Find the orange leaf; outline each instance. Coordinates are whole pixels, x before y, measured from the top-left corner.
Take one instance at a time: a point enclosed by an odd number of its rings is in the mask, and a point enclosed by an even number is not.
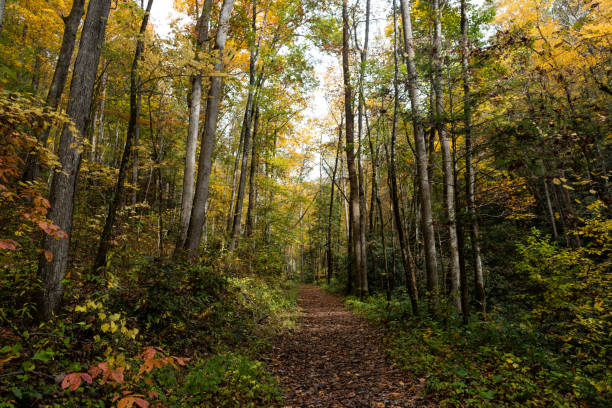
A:
[[[51,262],[53,259],[53,253],[51,251],[47,250],[45,250],[44,254],[47,261],[47,262]]]
[[[129,396],[121,399],[118,404],[116,408],[130,408],[135,404],[142,408],[148,408],[150,404],[149,402],[141,398],[133,397],[134,396]]]
[[[124,376],[123,371],[124,373],[124,367],[121,367],[111,373],[111,378],[120,384],[124,382]]]
[[[75,391],[80,385],[82,381],[81,373],[72,373],[68,375],[67,375],[62,382],[61,387],[63,389],[69,388],[71,391]]]

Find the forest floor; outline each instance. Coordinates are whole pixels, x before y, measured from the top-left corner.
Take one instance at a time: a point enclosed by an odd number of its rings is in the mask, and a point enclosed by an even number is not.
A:
[[[380,346],[382,339],[380,331],[370,326],[364,319],[353,314],[345,308],[340,298],[327,293],[317,286],[302,286],[297,294],[301,311],[299,328],[280,335],[275,342],[269,364],[273,372],[278,378],[284,394],[284,407],[431,407],[437,405],[423,395],[425,380],[412,377],[389,362]]]

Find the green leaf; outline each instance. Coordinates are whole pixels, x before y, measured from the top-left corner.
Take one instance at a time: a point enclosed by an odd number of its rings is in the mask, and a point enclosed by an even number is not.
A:
[[[34,363],[31,361],[25,361],[22,365],[23,370],[26,371],[31,371],[35,369],[35,363]]]
[[[17,399],[21,399],[23,396],[22,391],[18,388],[15,387],[11,389],[11,390],[13,394]]]
[[[495,391],[493,390],[488,390],[486,391],[480,391],[479,394],[480,397],[486,399],[493,399],[495,396]]]
[[[36,353],[32,358],[33,360],[37,360],[45,362],[49,362],[53,359],[54,353],[52,350],[46,349],[48,350],[43,350]]]

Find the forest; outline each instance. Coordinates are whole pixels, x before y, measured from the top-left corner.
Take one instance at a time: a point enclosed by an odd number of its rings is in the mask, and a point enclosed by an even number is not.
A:
[[[0,407],[611,407],[612,391],[612,0],[0,0]]]

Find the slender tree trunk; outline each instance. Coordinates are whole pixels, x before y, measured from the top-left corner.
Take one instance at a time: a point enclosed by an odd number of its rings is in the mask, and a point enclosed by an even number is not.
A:
[[[242,155],[241,170],[237,192],[236,202],[234,208],[234,214],[229,238],[230,238],[229,250],[232,251],[235,247],[237,238],[240,233],[241,222],[246,183],[249,149],[253,114],[256,108],[256,101],[257,65],[259,49],[259,42],[254,43],[251,47],[249,70],[249,84],[247,101],[242,129],[243,135],[243,150]],[[253,0],[252,7],[252,24],[251,28],[254,36],[256,36],[257,0]]]
[[[399,92],[397,46],[397,25],[396,4],[394,0],[393,7],[394,23],[394,107],[391,140],[388,175],[394,219],[398,237],[403,266],[405,271],[406,283],[410,296],[413,314],[418,316],[418,292],[416,284],[415,268],[411,258],[408,254],[410,250],[410,246],[405,243],[403,226],[399,204],[398,190],[395,166],[395,144],[397,133],[397,122],[399,111]]]
[[[200,245],[202,232],[206,219],[206,203],[208,199],[208,192],[210,176],[212,168],[212,153],[217,125],[219,102],[222,84],[222,78],[218,75],[213,75],[210,80],[210,86],[206,108],[206,118],[202,138],[197,181],[193,207],[185,247],[189,252],[190,257],[195,258]],[[229,27],[229,22],[235,0],[224,0],[220,11],[218,27],[214,47],[216,61],[214,67],[214,72],[219,75],[223,70],[223,55]]]
[[[132,182],[133,186],[132,193],[132,205],[136,205],[138,201],[138,182],[139,154],[138,150],[140,135],[140,125],[137,120],[136,127],[134,137],[133,160],[132,167]],[[141,111],[141,94],[139,91],[137,102],[137,111]]]
[[[437,313],[439,293],[437,259],[430,191],[427,170],[427,157],[422,119],[419,109],[416,65],[414,61],[415,55],[411,21],[410,9],[408,0],[401,0],[401,5],[406,61],[408,72],[408,87],[412,110],[417,168],[417,173],[421,203],[421,221],[424,241],[427,278],[427,287],[431,309],[435,313]]]
[[[360,297],[365,296],[362,278],[364,276],[363,253],[361,222],[361,212],[359,196],[358,175],[355,166],[354,116],[353,105],[353,93],[350,75],[349,46],[349,28],[347,0],[343,0],[342,10],[343,20],[343,34],[342,61],[344,84],[345,106],[345,114],[346,122],[345,126],[347,166],[349,175],[351,216],[352,238],[353,257],[355,269],[356,294]]]
[[[138,95],[140,91],[139,86],[138,67],[144,48],[144,40],[142,39],[147,27],[153,0],[148,0],[147,7],[140,27],[138,39],[130,74],[130,114],[125,145],[121,160],[117,182],[104,227],[100,240],[96,257],[93,267],[94,271],[105,266],[108,252],[110,248],[110,242],[117,212],[120,206],[125,186],[125,181],[128,175],[129,160],[132,154],[132,146],[138,123],[139,112]]]
[[[257,107],[255,113],[252,142],[251,160],[249,180],[249,200],[247,209],[246,226],[246,233],[248,237],[251,237],[253,233],[254,227],[253,221],[256,197],[256,184],[257,162],[257,141],[259,122],[259,107]]]
[[[187,235],[193,202],[196,154],[202,91],[202,76],[201,72],[192,77],[192,84],[188,130],[186,145],[185,167],[183,180],[181,204],[180,227],[180,233],[176,248],[183,248]],[[209,22],[210,12],[213,0],[205,0],[200,18],[197,23],[195,47],[196,49],[195,58],[196,62],[200,60],[200,52],[204,45],[208,40]]]
[[[365,33],[364,44],[360,54],[361,60],[359,76],[358,127],[358,146],[357,159],[359,194],[360,216],[360,227],[361,239],[360,237],[362,264],[362,274],[361,278],[362,292],[361,296],[367,296],[369,292],[367,270],[367,243],[366,218],[367,214],[366,197],[366,189],[364,185],[365,181],[362,163],[362,148],[363,126],[363,119],[365,107],[363,89],[364,84],[365,68],[367,61],[369,41],[370,13],[370,0],[366,0],[366,10]]]
[[[71,10],[68,16],[63,18],[64,24],[64,31],[61,45],[52,81],[47,96],[46,103],[48,109],[54,110],[58,107],[67,79],[75,46],[76,36],[84,10],[85,0],[74,0]],[[28,155],[23,176],[24,181],[30,181],[38,178],[40,171],[39,157],[37,152],[33,152]],[[39,143],[42,147],[46,146],[51,129],[48,125],[43,128],[41,133],[38,137]],[[1,31],[2,16],[4,9],[4,0],[0,0],[0,33]]]
[[[60,303],[63,292],[63,280],[67,270],[69,250],[69,241],[72,228],[75,195],[81,160],[81,140],[85,133],[91,105],[94,86],[111,0],[99,0],[89,5],[82,33],[69,96],[67,115],[72,119],[74,126],[65,124],[61,133],[58,155],[61,165],[61,170],[54,173],[50,191],[50,204],[49,219],[69,236],[60,240],[46,234],[43,240],[42,247],[43,251],[39,261],[39,271],[42,281],[42,293],[40,298],[39,311],[41,318],[46,320],[50,319]],[[50,262],[45,255],[52,255]]]
[[[469,317],[469,300],[467,282],[467,275],[465,257],[465,236],[464,227],[465,223],[463,217],[457,217],[457,232],[459,256],[460,268],[460,294],[462,318],[464,325],[468,323]],[[449,89],[449,105],[451,125],[452,155],[453,180],[456,188],[454,190],[454,203],[456,213],[461,214],[461,205],[459,197],[458,178],[457,143],[456,120],[454,113],[453,93],[451,76],[449,71],[449,77],[448,81]]]
[[[238,175],[238,166],[241,161],[241,153],[243,149],[244,141],[244,132],[241,131],[238,149],[236,153],[236,158],[235,158],[232,176],[232,194],[230,204],[230,208],[227,219],[226,233],[228,237],[231,235],[231,231],[233,224],[234,207],[235,203],[236,195],[236,186]]]
[[[97,149],[98,145],[102,143],[102,141],[104,130],[104,122],[105,118],[104,115],[106,99],[107,87],[107,74],[105,71],[102,76],[102,92],[100,104],[100,109],[97,123],[94,123],[94,127],[92,139],[92,144],[90,158],[90,162],[97,162]]]
[[[442,60],[441,53],[442,41],[440,0],[432,0],[434,22],[433,39],[433,64],[434,68],[433,79],[433,86],[435,97],[435,122],[442,152],[444,189],[444,201],[446,212],[446,218],[449,240],[450,266],[449,270],[450,278],[450,295],[451,301],[457,310],[461,312],[461,304],[459,292],[460,282],[460,265],[455,210],[455,186],[452,167],[452,160],[449,141],[445,123],[444,95],[442,85]]]
[[[0,34],[1,34],[3,26],[4,15],[5,11],[5,0],[0,0]]]
[[[327,261],[328,265],[327,278],[327,283],[330,284],[333,273],[334,266],[332,242],[332,225],[334,201],[334,190],[339,158],[342,142],[342,128],[343,124],[342,120],[338,128],[339,135],[338,136],[338,142],[333,170],[331,180],[331,187],[327,231]]]
[[[464,111],[465,133],[466,155],[466,194],[469,217],[470,217],[470,235],[472,254],[472,261],[474,270],[476,295],[477,300],[480,304],[480,311],[486,314],[486,296],[484,282],[484,277],[480,251],[479,229],[478,224],[475,203],[475,177],[472,159],[472,153],[471,102],[468,37],[467,6],[467,0],[461,0],[461,50],[462,70],[464,93]]]

